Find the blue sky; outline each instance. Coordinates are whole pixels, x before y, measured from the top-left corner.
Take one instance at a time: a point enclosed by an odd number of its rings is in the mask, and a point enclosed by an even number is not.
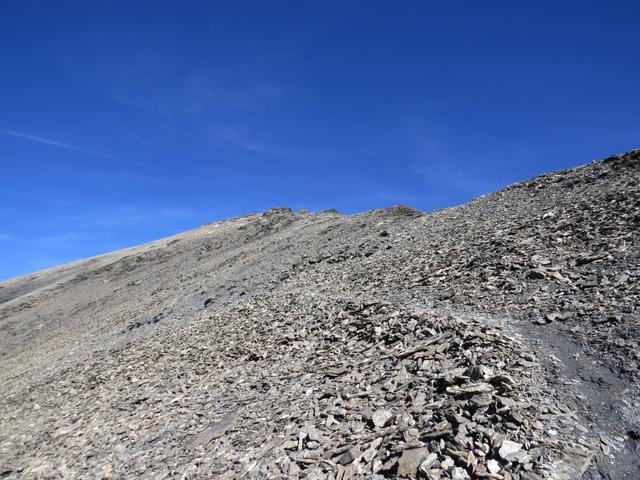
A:
[[[294,2],[26,1],[1,3],[0,9],[0,280],[77,259],[149,241],[215,220],[282,205],[313,210],[333,208],[350,213],[402,203],[425,210],[462,203],[478,195],[546,171],[568,167],[640,146],[640,39],[637,32],[640,2],[386,1]]]

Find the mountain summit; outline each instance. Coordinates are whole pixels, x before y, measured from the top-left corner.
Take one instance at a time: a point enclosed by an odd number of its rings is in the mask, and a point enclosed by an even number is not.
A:
[[[213,223],[175,236],[0,283],[0,478],[305,478],[310,479],[391,478],[531,480],[542,479],[637,479],[640,474],[640,155],[639,149],[576,168],[543,175],[476,199],[465,205],[424,213],[402,205],[349,216],[332,211],[310,213],[281,208]]]

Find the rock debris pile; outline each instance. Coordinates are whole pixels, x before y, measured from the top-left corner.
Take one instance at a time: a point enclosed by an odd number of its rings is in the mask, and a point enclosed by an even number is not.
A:
[[[281,407],[270,404],[266,410],[276,414],[265,430],[275,433],[251,441],[231,430],[211,448],[235,452],[234,441],[238,435],[246,453],[232,474],[227,474],[233,461],[223,461],[215,475],[270,477],[337,478],[386,478],[390,477],[528,479],[548,478],[549,471],[564,472],[556,478],[574,478],[588,466],[592,447],[580,434],[573,412],[553,398],[542,380],[537,359],[518,340],[480,322],[464,322],[429,311],[412,312],[389,303],[322,303],[311,297],[294,297],[275,305],[271,302],[251,303],[251,313],[285,334],[275,344],[264,344],[264,338],[274,338],[261,333],[258,342],[240,341],[246,351],[232,353],[256,362],[233,374],[246,387],[238,402],[262,415],[264,391],[275,396]],[[308,322],[278,322],[302,310]],[[193,437],[195,443],[210,441],[209,427]],[[296,374],[293,385],[278,380]],[[263,451],[266,440],[270,451]],[[239,410],[235,416],[248,415]]]
[[[282,208],[214,223],[164,240],[0,283],[0,478],[191,478],[420,479],[571,480],[637,479],[640,474],[640,358],[638,340],[640,336],[640,151],[634,151],[578,168],[537,177],[457,207],[426,213],[401,206],[346,217],[335,211],[310,213]]]

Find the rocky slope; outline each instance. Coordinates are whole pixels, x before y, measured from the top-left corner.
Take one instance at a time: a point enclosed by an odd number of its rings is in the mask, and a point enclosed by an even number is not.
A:
[[[636,479],[640,475],[639,368],[640,151],[634,151],[570,170],[544,175],[453,208],[427,213],[400,206],[347,217],[336,212],[305,213],[282,208],[216,223],[166,239],[0,283],[0,476],[11,478],[287,478],[567,479]]]

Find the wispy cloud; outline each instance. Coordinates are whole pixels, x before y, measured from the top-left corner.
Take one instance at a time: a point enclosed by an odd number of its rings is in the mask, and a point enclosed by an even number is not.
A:
[[[127,159],[101,152],[58,141],[8,129],[0,128],[0,134],[33,142],[88,155],[95,157],[109,160],[123,164],[157,170],[157,167],[141,162]]]
[[[240,133],[238,129],[231,127],[215,130],[212,135],[214,141],[225,144],[229,144],[247,151],[254,153],[283,158],[293,158],[313,161],[349,159],[354,157],[371,155],[376,152],[366,149],[355,149],[349,148],[328,150],[310,149],[299,148],[286,146],[272,145],[253,140],[244,134]]]
[[[0,233],[0,242],[12,240],[14,239],[14,237],[10,235]]]

